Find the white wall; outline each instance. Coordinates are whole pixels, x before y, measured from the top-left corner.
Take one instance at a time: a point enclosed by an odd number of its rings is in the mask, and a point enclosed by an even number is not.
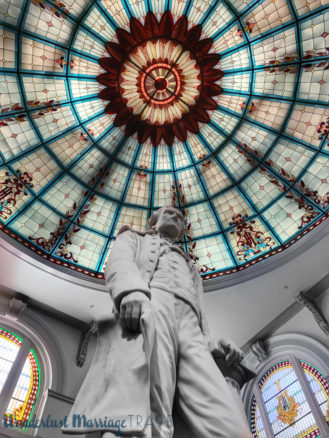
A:
[[[322,331],[311,313],[307,308],[303,308],[300,312],[293,317],[274,332],[273,335],[276,335],[288,333],[297,333],[301,334],[306,335],[320,342],[329,349],[329,336]],[[329,291],[326,291],[316,302],[318,303],[319,307],[326,318],[329,322]]]
[[[56,388],[48,394],[42,418],[46,421],[48,414],[53,419],[62,419],[68,414],[74,399],[81,385],[90,365],[95,348],[96,340],[94,336],[91,340],[89,346],[86,362],[82,368],[77,367],[75,360],[80,340],[81,332],[80,330],[58,319],[34,310],[27,309],[28,318],[23,314],[20,320],[23,323],[29,320],[42,321],[43,324],[54,338],[55,342],[60,346],[60,359],[63,365],[63,389],[61,393],[56,393]],[[275,330],[273,335],[279,335],[287,333],[297,333],[309,336],[325,345],[329,348],[329,338],[318,326],[309,310],[304,308],[287,322]],[[62,433],[57,429],[40,429],[38,433],[38,437],[43,438],[55,438],[63,437]],[[320,306],[328,318],[329,312],[329,290],[318,300]],[[89,438],[95,438],[97,434],[87,436]],[[83,437],[82,434],[77,437]]]
[[[90,341],[88,348],[88,352],[84,366],[81,368],[76,365],[76,357],[82,332],[78,329],[61,321],[45,315],[43,315],[38,312],[33,312],[47,324],[54,334],[62,349],[63,355],[64,370],[65,370],[63,378],[63,395],[74,398],[81,385],[81,382],[84,378],[89,367],[96,345],[96,338],[93,336]]]

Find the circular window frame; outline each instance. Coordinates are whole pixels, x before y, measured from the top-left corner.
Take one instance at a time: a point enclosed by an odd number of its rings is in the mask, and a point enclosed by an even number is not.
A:
[[[288,333],[274,336],[265,341],[266,348],[268,352],[267,358],[256,366],[257,376],[244,387],[242,393],[242,398],[245,411],[249,422],[250,406],[254,395],[257,391],[256,387],[259,380],[265,373],[277,363],[286,360],[290,360],[297,375],[297,377],[300,381],[296,368],[299,368],[297,362],[304,361],[319,369],[324,375],[327,382],[329,377],[329,349],[319,341],[303,334],[295,333]],[[329,438],[329,427],[327,433],[320,435],[324,438]],[[314,407],[312,402],[311,409],[314,415]],[[262,416],[267,414],[260,409]],[[315,410],[319,413],[318,406],[315,406]]]
[[[40,373],[41,377],[38,397],[36,398],[33,415],[37,420],[41,419],[47,400],[49,390],[61,393],[63,389],[64,366],[63,365],[63,354],[55,336],[50,329],[33,311],[26,309],[18,320],[5,313],[8,308],[8,301],[0,299],[0,325],[3,329],[8,330],[23,339],[22,346],[24,345],[24,340],[27,344],[27,354],[30,349],[33,349],[37,357],[40,369]],[[37,436],[39,429],[34,427],[26,430],[21,430],[5,426],[0,422],[0,435],[9,437],[16,438],[22,434],[22,436]]]

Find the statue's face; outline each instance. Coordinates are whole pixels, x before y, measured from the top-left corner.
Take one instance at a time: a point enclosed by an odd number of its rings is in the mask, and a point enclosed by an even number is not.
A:
[[[162,233],[175,240],[180,234],[184,226],[184,219],[182,213],[174,207],[168,207],[161,211],[158,218],[155,228],[157,231]]]

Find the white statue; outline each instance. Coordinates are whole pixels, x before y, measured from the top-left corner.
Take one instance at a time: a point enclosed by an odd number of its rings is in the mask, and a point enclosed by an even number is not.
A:
[[[86,379],[79,393],[69,418],[71,423],[76,420],[69,433],[91,432],[95,430],[103,431],[102,438],[118,436],[164,438],[171,438],[173,434],[172,408],[175,398],[175,407],[197,438],[251,438],[248,426],[222,374],[216,365],[211,352],[225,354],[227,364],[239,363],[243,357],[242,352],[224,341],[216,342],[211,341],[204,311],[202,282],[194,261],[173,242],[181,240],[184,233],[184,219],[182,213],[174,207],[162,207],[149,220],[149,228],[145,233],[137,232],[126,225],[121,229],[111,252],[105,272],[106,284],[113,299],[115,310],[112,323],[106,324],[100,332],[98,348]],[[106,416],[104,423],[100,425],[100,420]]]

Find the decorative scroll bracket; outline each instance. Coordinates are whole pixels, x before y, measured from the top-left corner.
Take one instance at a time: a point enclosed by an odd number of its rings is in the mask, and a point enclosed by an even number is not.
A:
[[[264,342],[260,341],[257,341],[251,345],[250,348],[251,353],[256,357],[259,363],[263,362],[266,358],[267,357],[267,353],[266,348]]]
[[[76,359],[76,363],[78,367],[82,367],[84,364],[86,359],[88,348],[89,342],[93,334],[97,333],[98,329],[98,323],[95,321],[91,321],[93,322],[90,322],[88,330],[87,330],[83,333],[82,334],[78,351]]]
[[[297,302],[308,308],[312,314],[315,320],[323,332],[327,335],[329,335],[329,324],[325,319],[320,310],[316,302],[306,297],[305,293],[301,292],[295,297]]]
[[[6,313],[6,317],[10,318],[16,321],[18,320],[20,316],[25,310],[27,306],[28,305],[21,300],[14,298],[10,300],[9,307]]]
[[[256,369],[259,367],[262,362],[266,359],[268,354],[267,351],[266,344],[264,341],[258,340],[253,343],[250,346],[245,356],[246,360]]]

